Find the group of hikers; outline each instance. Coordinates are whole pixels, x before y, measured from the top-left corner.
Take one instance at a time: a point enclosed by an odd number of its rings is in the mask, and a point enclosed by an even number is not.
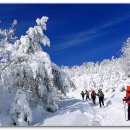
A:
[[[98,96],[99,100],[100,107],[104,106],[104,94],[102,90],[100,89],[99,89],[97,94],[93,89],[91,93],[91,98],[94,104],[96,104],[96,96]],[[90,100],[89,93],[88,89],[87,91],[86,89],[84,93],[84,91],[81,92],[82,99],[83,101],[86,94],[86,100]]]
[[[96,103],[95,100],[96,102],[96,97],[97,95],[99,99],[99,103],[100,107],[104,106],[104,94],[101,88],[100,90],[99,88],[98,93],[96,93],[93,89],[91,92],[91,98],[94,104],[96,104]],[[125,91],[126,89],[126,95],[123,99],[123,103],[125,104],[125,107],[127,103],[128,105],[127,114],[125,109],[125,115],[127,115],[127,117],[126,117],[129,122],[130,118],[130,85],[127,85]],[[84,91],[81,92],[82,100],[84,100],[84,97],[86,100],[90,100],[90,91],[86,90],[85,89],[85,93]],[[85,96],[85,94],[86,95],[86,99]],[[129,77],[130,79],[130,76]]]
[[[100,107],[104,106],[104,94],[101,88],[100,90],[99,88],[98,93],[96,93],[93,89],[91,92],[91,98],[94,104],[96,104],[96,103],[95,100],[96,102],[96,97],[97,95],[99,99],[99,103]],[[123,99],[124,104],[126,105],[127,102],[128,105],[127,113],[128,112],[126,119],[127,118],[129,121],[130,119],[130,86],[126,86],[126,95]],[[82,100],[88,100],[86,101],[90,100],[90,91],[86,90],[85,89],[85,93],[84,91],[81,92]],[[85,97],[86,94],[86,99]]]

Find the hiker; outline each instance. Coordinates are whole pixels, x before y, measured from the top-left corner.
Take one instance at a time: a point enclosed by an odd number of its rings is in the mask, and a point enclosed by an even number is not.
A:
[[[130,120],[130,86],[127,86],[126,93],[126,97],[123,98],[123,102],[124,100],[128,105],[128,120]]]
[[[95,104],[96,96],[96,94],[94,90],[93,90],[91,94],[91,97],[94,104]]]
[[[84,95],[86,94],[82,91],[81,93],[82,99],[83,101],[84,99]]]
[[[100,88],[98,91],[97,97],[98,95],[99,99],[100,108],[101,108],[103,104],[104,107],[104,94]]]
[[[86,100],[88,100],[89,99],[90,101],[89,95],[89,91],[86,90],[86,94],[85,92],[86,96]]]

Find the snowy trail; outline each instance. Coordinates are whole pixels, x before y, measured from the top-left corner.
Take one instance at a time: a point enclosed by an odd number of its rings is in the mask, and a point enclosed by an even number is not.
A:
[[[124,96],[124,93],[118,92],[115,94],[116,93],[111,93],[111,95],[107,96],[107,98],[105,100],[105,106],[107,107],[101,108],[100,108],[98,103],[98,99],[97,97],[96,104],[97,105],[93,105],[92,101],[82,101],[80,95],[75,97],[71,95],[70,97],[63,100],[59,102],[59,109],[58,111],[54,113],[44,112],[44,114],[43,115],[39,115],[42,117],[39,124],[39,120],[34,123],[37,127],[37,125],[44,126],[130,126],[130,122],[125,120],[125,116],[124,105],[122,101],[122,97]]]
[[[127,112],[127,106],[126,104],[126,109],[124,109],[124,105],[122,99],[122,98],[125,94],[126,93],[118,92],[114,94],[109,95],[111,96],[109,98],[108,96],[105,100],[105,107],[101,108],[100,108],[98,103],[98,99],[96,104],[98,104],[98,105],[94,105],[96,106],[92,105],[94,111],[98,116],[102,117],[100,121],[100,125],[103,126],[130,126],[130,121],[126,121],[125,112],[126,110]],[[90,104],[92,104],[91,102]]]
[[[95,111],[98,115],[102,116],[101,125],[104,126],[130,126],[130,121],[126,121],[125,116],[125,111],[127,108],[127,104],[126,107],[126,109],[125,109],[124,110],[124,105],[122,99],[122,98],[124,95],[124,93],[118,92],[118,94],[117,92],[113,98],[110,98],[106,99],[105,104],[106,107],[104,108],[99,108],[99,106],[96,106],[94,110],[95,110]]]
[[[44,119],[45,120],[40,123],[39,123],[35,125],[50,126],[98,126],[100,125],[99,120],[99,119],[97,116],[95,119],[95,114],[91,106],[85,101],[84,101],[77,99],[73,98],[69,98],[67,99],[66,99],[60,102],[59,109],[57,112],[53,113],[50,113],[50,115],[48,111],[46,114],[47,116],[46,118],[44,113],[43,115]],[[49,116],[47,115],[49,114]]]

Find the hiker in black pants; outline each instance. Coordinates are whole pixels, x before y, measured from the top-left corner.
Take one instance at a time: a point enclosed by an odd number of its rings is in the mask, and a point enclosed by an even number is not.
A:
[[[104,106],[104,94],[101,89],[99,89],[98,94],[97,94],[99,98],[99,101],[100,107]]]
[[[91,97],[94,104],[97,104],[95,102],[96,98],[96,94],[94,90],[93,90],[91,94]]]
[[[82,100],[84,100],[85,93],[83,91],[81,92]]]
[[[89,91],[86,90],[86,94],[85,92],[86,96],[86,100],[88,100],[89,99],[90,101],[89,95]]]

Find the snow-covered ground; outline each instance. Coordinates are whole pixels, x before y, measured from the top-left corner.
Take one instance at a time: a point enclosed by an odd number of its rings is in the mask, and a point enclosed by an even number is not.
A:
[[[43,115],[39,115],[40,118],[37,121],[33,122],[35,126],[78,126],[130,126],[130,122],[128,120],[127,122],[125,116],[125,112],[124,105],[122,100],[123,96],[124,98],[125,92],[119,92],[121,91],[107,93],[105,96],[105,107],[101,108],[99,107],[98,100],[98,96],[96,100],[96,105],[93,104],[91,100],[89,101],[83,101],[81,100],[80,91],[77,90],[68,94],[68,98],[64,99],[63,100],[59,102],[59,110],[56,112],[54,113],[46,112],[45,111]],[[37,117],[39,116],[34,116]]]
[[[37,108],[32,110],[32,116],[33,118],[32,125],[37,126],[130,126],[130,121],[126,121],[125,112],[126,108],[127,110],[127,104],[125,110],[124,105],[122,100],[123,96],[124,98],[125,92],[115,91],[117,92],[109,92],[105,94],[105,107],[101,108],[99,107],[98,98],[97,96],[96,101],[96,105],[93,104],[91,100],[89,101],[84,100],[86,101],[81,100],[80,92],[79,90],[75,90],[77,91],[70,92],[65,99],[61,100],[59,103],[59,110],[53,113],[52,112],[48,112],[45,110],[39,104]],[[9,117],[5,114],[5,116],[2,112],[0,115],[0,125],[4,126],[8,125],[12,126],[12,122]]]
[[[95,118],[95,113],[91,105],[84,101],[74,98],[67,98],[60,102],[59,106],[60,108],[57,112],[53,113],[51,113],[47,112],[43,114],[43,120],[41,120],[41,122],[36,124],[36,125],[47,126],[97,126],[101,123],[99,123],[99,118],[97,115]]]

